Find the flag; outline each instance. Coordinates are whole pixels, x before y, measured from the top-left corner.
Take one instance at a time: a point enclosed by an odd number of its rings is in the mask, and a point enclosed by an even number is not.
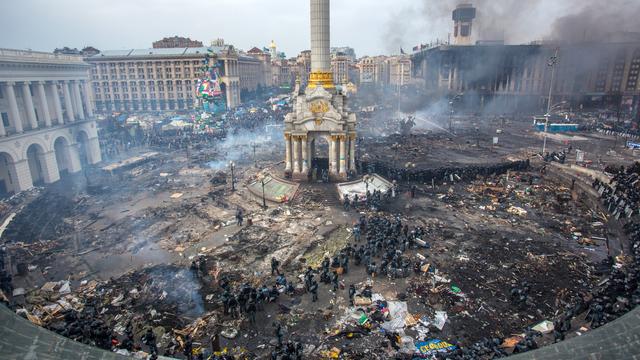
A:
[[[400,48],[400,52],[403,56],[404,55],[406,54],[404,50],[402,49],[404,48]]]

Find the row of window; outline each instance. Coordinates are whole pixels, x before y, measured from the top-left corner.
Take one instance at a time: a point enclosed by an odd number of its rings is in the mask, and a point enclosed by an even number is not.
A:
[[[128,87],[111,87],[113,88],[105,87],[101,88],[97,87],[98,88],[94,88],[94,94],[100,94],[101,92],[108,93],[110,92],[117,93],[121,92],[126,93],[130,91]],[[189,87],[185,87],[184,90],[186,92],[192,92],[196,90]],[[169,92],[173,92],[175,87],[171,86],[167,86],[166,89]],[[183,87],[178,85],[175,89],[179,92],[183,92]],[[138,87],[132,87],[130,89],[132,93],[138,92]],[[155,86],[149,86],[149,92],[154,93],[155,91]],[[157,90],[161,92],[165,90],[165,87],[159,85]],[[146,87],[141,87],[139,92],[146,93]]]
[[[138,67],[142,67],[146,65],[148,67],[153,65],[158,66],[168,66],[172,65],[176,66],[183,65],[197,65],[202,63],[202,60],[185,60],[181,61],[152,61],[140,62],[142,61],[134,62],[122,62],[114,63],[116,62],[104,63],[100,63],[96,65],[101,68],[106,68],[108,67],[113,68],[117,67],[121,68],[128,67],[126,68]]]
[[[99,70],[93,67],[92,74],[109,74],[113,75],[125,73],[132,74],[138,73],[139,74],[144,74],[145,72],[148,74],[154,74],[154,68],[146,68],[146,72],[144,68],[138,68],[136,72],[136,69],[132,68],[127,71],[123,69],[120,71],[116,71],[115,69],[111,69],[108,71],[105,69]],[[183,68],[179,67],[174,68],[159,68],[155,69],[155,73],[163,73],[161,72],[170,73],[172,72],[179,73],[183,72],[188,73],[192,71],[195,72],[200,71],[200,67],[185,67]]]
[[[99,101],[103,99],[108,100],[118,100],[122,99],[126,100],[131,99],[147,99],[147,94],[142,94],[139,98],[137,94],[132,94],[131,97],[127,94],[119,95],[121,94],[113,94],[113,96],[110,94],[106,94],[103,96],[100,94],[96,94],[96,100]],[[184,94],[180,93],[176,95],[178,99],[189,99],[189,100],[193,99],[192,94]],[[149,98],[153,99],[160,98],[165,98],[164,93],[158,93],[157,97],[153,96]],[[172,93],[168,93],[167,96],[168,99],[173,99],[174,97]]]

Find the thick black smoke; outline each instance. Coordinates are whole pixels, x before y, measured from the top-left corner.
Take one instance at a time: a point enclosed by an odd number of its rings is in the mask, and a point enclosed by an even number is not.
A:
[[[475,40],[503,40],[508,44],[524,44],[539,40],[552,40],[566,42],[605,41],[619,38],[620,33],[640,32],[640,1],[636,0],[495,0],[422,0],[405,7],[401,7],[389,15],[389,19],[385,26],[384,39],[387,51],[396,54],[401,46],[408,50],[419,43],[429,43],[437,40],[446,41],[452,32],[454,26],[450,15],[456,6],[462,3],[471,3],[477,8],[477,16],[474,22],[473,32]]]

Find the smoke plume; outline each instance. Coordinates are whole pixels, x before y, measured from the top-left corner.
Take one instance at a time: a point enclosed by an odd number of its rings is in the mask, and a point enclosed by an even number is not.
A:
[[[452,12],[460,3],[471,3],[477,8],[477,16],[474,21],[473,34],[474,40],[503,40],[508,44],[524,44],[538,40],[553,40],[567,42],[597,41],[610,40],[615,33],[640,32],[640,3],[636,0],[611,0],[604,3],[600,0],[475,0],[422,0],[421,2],[402,7],[391,14],[385,27],[384,40],[388,52],[397,53],[400,47],[408,49],[420,43],[427,43],[437,41],[446,42],[453,30]]]

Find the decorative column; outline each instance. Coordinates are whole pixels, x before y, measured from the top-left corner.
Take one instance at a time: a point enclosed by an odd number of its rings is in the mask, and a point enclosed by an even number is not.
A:
[[[59,125],[64,124],[64,121],[62,109],[59,95],[57,85],[55,82],[49,84],[49,90],[51,97],[53,100],[54,107],[56,114],[56,123]]]
[[[2,137],[6,136],[6,132],[3,121],[2,122],[0,118],[0,137]]]
[[[89,118],[93,118],[94,116],[92,100],[90,88],[89,84],[85,81],[86,82],[82,82],[82,84],[84,92],[84,96],[83,98],[85,106],[86,111]],[[147,106],[149,102],[148,96],[147,97]],[[148,89],[148,86],[145,85],[145,89]]]
[[[19,113],[14,88],[15,82],[7,82],[4,87],[4,92],[7,97],[9,105],[9,110],[10,121],[14,128],[17,133],[22,133],[23,131],[22,121]]]
[[[301,135],[301,142],[302,162],[302,173],[305,174],[307,173],[309,168],[308,159],[309,158],[308,153],[308,146],[307,135],[303,135],[302,137]]]
[[[299,156],[300,148],[299,150],[300,144],[299,137],[297,136],[292,136],[293,146],[293,173],[296,174],[300,173],[300,161]]]
[[[27,116],[31,129],[37,129],[38,125],[33,103],[32,96],[30,89],[30,83],[25,81],[22,85],[23,99]]]
[[[39,153],[37,156],[42,168],[43,180],[46,183],[52,183],[57,181],[60,179],[59,170],[55,154],[55,151],[51,151],[44,153]]]
[[[330,147],[329,151],[330,151],[329,157],[330,165],[330,173],[335,175],[338,171],[337,160],[336,151],[337,153],[337,136],[333,135],[331,137]]]
[[[340,168],[339,171],[340,175],[346,175],[346,135],[341,135],[339,138],[340,145],[339,154],[339,164]]]
[[[81,162],[80,161],[78,149],[78,145],[76,144],[71,144],[73,145],[68,145],[67,149],[69,156],[69,161],[67,169],[69,173],[74,173],[78,172],[82,170]]]
[[[85,119],[85,115],[83,105],[83,103],[80,92],[79,82],[76,81],[72,83],[72,89],[76,101],[75,102],[79,119],[83,120]]]
[[[15,191],[18,192],[30,189],[33,187],[33,183],[29,166],[28,162],[25,158],[24,160],[17,161],[13,164],[15,169],[16,175],[16,180],[13,187],[17,190]]]
[[[101,151],[98,137],[96,136],[97,137],[90,138],[87,145],[86,144],[87,157],[88,163],[93,165],[98,163],[102,161],[101,156]]]
[[[74,122],[75,121],[74,110],[71,98],[71,92],[69,88],[69,82],[65,81],[62,85],[63,90],[63,94],[65,102],[65,108],[67,116],[68,121],[70,122]]]
[[[45,90],[44,86],[44,82],[38,81],[36,86],[38,97],[41,107],[42,114],[44,121],[46,127],[51,127],[51,118]]]
[[[291,161],[291,135],[289,134],[285,134],[285,171],[289,172],[290,171],[292,170]]]
[[[356,169],[355,160],[355,143],[356,137],[353,133],[349,136],[350,142],[349,163],[349,169],[353,171],[357,170]]]

